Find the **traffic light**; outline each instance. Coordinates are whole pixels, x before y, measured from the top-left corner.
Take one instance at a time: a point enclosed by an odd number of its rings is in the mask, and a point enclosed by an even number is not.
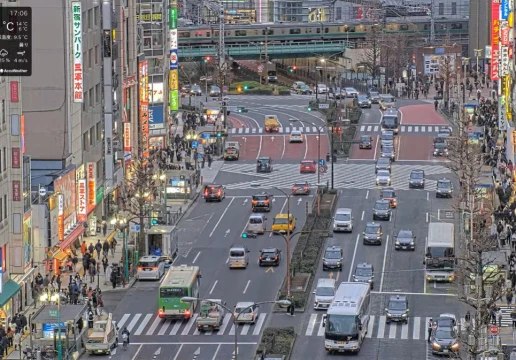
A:
[[[312,109],[309,105],[307,108],[308,111],[312,111]]]
[[[238,86],[236,90],[238,91],[236,92],[242,92],[242,87],[240,86]]]
[[[248,85],[244,85],[244,90],[247,91],[248,89]]]
[[[333,133],[336,134],[341,134],[342,132],[342,128],[339,126],[334,126],[333,129]]]
[[[288,69],[289,72],[292,73],[294,72],[294,68],[291,66],[289,66]]]
[[[248,111],[249,110],[244,107],[238,107],[238,112],[241,113],[247,113]]]
[[[247,233],[242,233],[241,237],[245,239],[248,237]]]
[[[166,223],[164,222],[162,217],[156,217],[158,218],[154,218],[151,220],[151,224],[154,226],[155,225],[163,225]]]
[[[204,59],[204,63],[208,63],[211,59],[211,57],[210,56],[206,56]]]

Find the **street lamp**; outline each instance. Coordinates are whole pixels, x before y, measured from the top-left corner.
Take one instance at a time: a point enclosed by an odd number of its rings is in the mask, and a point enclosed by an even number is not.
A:
[[[126,231],[128,224],[127,220],[126,219],[121,217],[119,219],[118,215],[110,221],[112,225],[113,225],[117,228],[123,233],[124,255],[125,259],[124,264],[124,277],[127,284],[129,281],[129,268],[128,249],[128,245]]]
[[[55,293],[50,296],[46,293],[42,294],[39,298],[41,302],[57,302],[58,309],[57,310],[58,335],[57,346],[58,360],[62,360],[63,358],[62,350],[61,331],[61,318],[60,297],[60,292],[56,292],[58,293]]]
[[[213,302],[212,300],[193,297],[182,297],[180,301],[187,303],[194,303],[200,301],[206,301],[216,305],[220,306],[230,313],[231,313],[234,327],[235,325],[234,340],[234,355],[233,359],[238,360],[238,332],[236,328],[238,319],[240,315],[244,313],[249,309],[256,305],[271,304],[276,304],[285,307],[292,305],[292,302],[289,300],[285,300],[265,301],[254,303],[237,313],[230,309],[223,303],[217,302]]]
[[[462,57],[462,64],[463,68],[462,75],[462,88],[463,90],[462,99],[463,105],[466,101],[465,102],[466,85],[466,67],[468,64],[470,60],[470,58],[466,57]]]

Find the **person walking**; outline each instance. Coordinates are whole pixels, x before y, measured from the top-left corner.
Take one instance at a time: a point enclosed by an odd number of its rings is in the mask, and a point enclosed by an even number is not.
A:
[[[104,257],[107,257],[110,247],[109,243],[106,238],[102,246],[102,248]]]
[[[431,341],[431,337],[433,329],[433,322],[432,318],[430,318],[427,325],[428,337],[427,341],[428,341],[429,344]]]
[[[101,259],[100,258],[103,246],[102,245],[100,242],[100,240],[98,240],[95,246],[95,248],[97,255],[97,259]]]

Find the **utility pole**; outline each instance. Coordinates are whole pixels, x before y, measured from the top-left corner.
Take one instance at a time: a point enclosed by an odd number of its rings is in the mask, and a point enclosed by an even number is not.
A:
[[[434,12],[434,1],[432,0],[430,8],[430,44],[434,44],[435,42],[435,26],[434,15],[433,10]]]
[[[264,66],[265,80],[265,85],[267,86],[269,85],[268,66],[268,37],[269,27],[266,27],[265,32],[265,39],[264,48],[265,62]]]

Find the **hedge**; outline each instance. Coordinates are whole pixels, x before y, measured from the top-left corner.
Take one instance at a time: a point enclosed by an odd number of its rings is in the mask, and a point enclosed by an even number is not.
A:
[[[285,359],[289,359],[290,355],[293,348],[296,337],[296,335],[294,327],[266,327],[263,332],[260,343],[257,348],[256,355],[265,354],[281,355],[285,356]]]

